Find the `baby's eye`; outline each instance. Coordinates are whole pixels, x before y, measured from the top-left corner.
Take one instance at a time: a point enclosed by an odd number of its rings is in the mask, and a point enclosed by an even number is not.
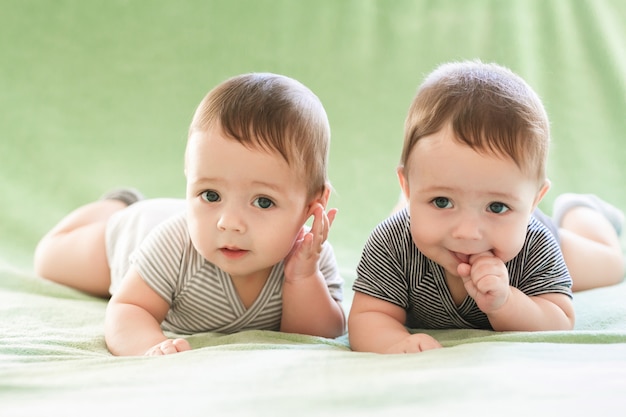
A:
[[[510,209],[509,208],[506,204],[499,202],[494,202],[489,204],[488,209],[491,212],[497,214],[501,214],[506,212]]]
[[[451,208],[452,204],[448,198],[444,197],[436,197],[436,198],[432,200],[432,204],[436,207],[442,209],[447,208]]]
[[[201,196],[205,201],[210,202],[215,202],[220,201],[220,196],[216,191],[212,190],[207,190],[202,193]]]
[[[260,197],[255,200],[254,199],[253,205],[259,208],[263,209],[267,209],[273,206],[274,202],[268,198],[264,197]]]

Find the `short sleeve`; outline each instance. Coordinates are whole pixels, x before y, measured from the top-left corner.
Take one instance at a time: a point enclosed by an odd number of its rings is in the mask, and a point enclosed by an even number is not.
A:
[[[549,293],[561,293],[572,297],[572,280],[566,265],[559,245],[552,233],[539,222],[532,218],[529,225],[525,244],[521,252],[511,261],[507,263],[512,285],[529,296],[534,296]]]
[[[357,276],[353,286],[354,290],[397,305],[405,309],[409,308],[409,289],[407,277],[407,261],[413,254],[408,250],[412,245],[408,215],[405,211],[389,218],[377,226],[370,235],[364,247],[357,269]]]
[[[154,229],[144,240],[131,257],[130,261],[145,282],[166,301],[171,305],[174,299],[181,288],[181,277],[185,275],[186,269],[191,267],[188,257],[191,244],[184,216],[180,215],[166,221]]]

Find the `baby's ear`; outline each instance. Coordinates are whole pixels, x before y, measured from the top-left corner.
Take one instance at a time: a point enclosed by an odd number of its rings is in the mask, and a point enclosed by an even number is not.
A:
[[[547,178],[544,183],[539,190],[536,196],[533,206],[533,210],[537,207],[541,200],[542,200],[549,190],[551,186],[551,181]]]
[[[329,200],[332,187],[330,183],[327,182],[324,187],[324,190],[323,190],[318,198],[318,202],[325,208],[326,208]]]
[[[396,171],[399,182],[401,188],[401,192],[404,197],[404,199],[407,203],[409,200],[409,187],[408,180],[406,177],[406,172],[405,167],[401,165],[397,167]]]
[[[313,207],[317,204],[321,204],[324,209],[326,209],[329,200],[332,187],[331,187],[330,183],[326,183],[324,189],[317,194],[308,204],[309,212],[313,213]]]

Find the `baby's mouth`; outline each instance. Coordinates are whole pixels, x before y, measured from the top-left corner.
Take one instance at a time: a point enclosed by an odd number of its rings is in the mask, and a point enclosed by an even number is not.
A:
[[[469,263],[470,255],[458,252],[451,251],[451,254],[461,263]]]
[[[242,256],[249,252],[246,250],[234,247],[223,247],[219,249],[226,257],[231,258],[237,258]]]

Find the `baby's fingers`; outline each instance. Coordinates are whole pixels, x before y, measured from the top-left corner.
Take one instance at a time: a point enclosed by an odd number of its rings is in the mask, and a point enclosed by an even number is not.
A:
[[[192,349],[191,348],[187,340],[180,338],[176,339],[168,339],[154,346],[148,350],[145,354],[147,356],[158,356],[172,354],[188,350]]]
[[[434,349],[441,348],[442,346],[438,341],[431,336],[423,333],[416,333],[408,336],[390,347],[387,351],[387,353],[393,353],[397,354],[408,353],[416,353]]]
[[[173,343],[177,351],[177,352],[181,352],[191,350],[191,346],[187,340],[182,338],[178,338],[173,340]]]
[[[311,229],[309,233],[313,238],[313,245],[321,245],[326,239],[328,232],[328,228],[329,220],[322,206],[318,204],[314,209],[313,213],[314,219]]]
[[[314,233],[317,239],[317,244],[321,244],[327,240],[330,228],[336,216],[338,210],[336,208],[330,209],[327,213],[321,205],[320,205],[315,209],[314,214],[315,218],[313,227],[311,232]]]

